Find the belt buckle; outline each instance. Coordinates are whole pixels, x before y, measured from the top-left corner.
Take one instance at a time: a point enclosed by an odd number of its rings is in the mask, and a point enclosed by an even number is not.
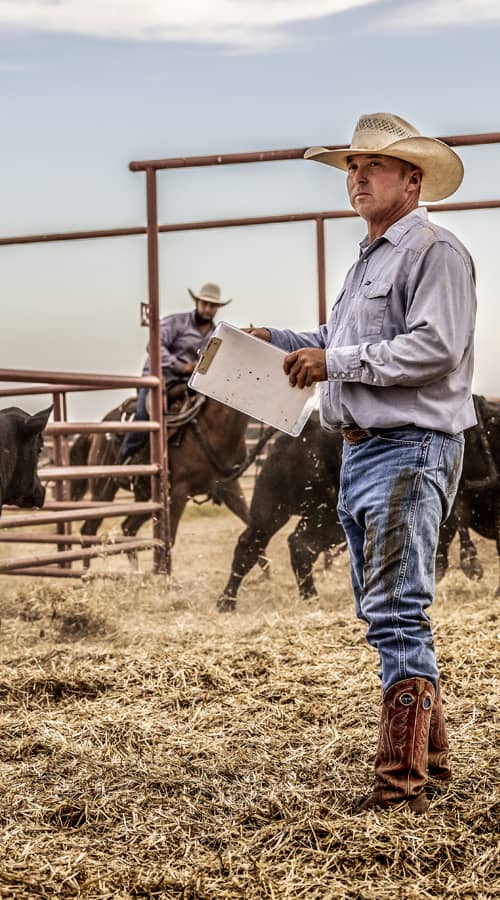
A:
[[[355,444],[364,441],[370,437],[370,433],[366,430],[356,426],[342,428],[342,434],[345,440],[350,444]]]

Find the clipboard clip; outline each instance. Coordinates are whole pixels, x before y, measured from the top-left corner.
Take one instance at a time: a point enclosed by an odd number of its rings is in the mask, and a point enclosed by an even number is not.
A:
[[[222,342],[222,339],[216,337],[212,337],[204,350],[203,350],[196,368],[196,372],[200,374],[206,374]]]

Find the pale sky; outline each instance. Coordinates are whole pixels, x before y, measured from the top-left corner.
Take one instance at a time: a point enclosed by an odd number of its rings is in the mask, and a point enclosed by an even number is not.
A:
[[[217,0],[110,0],[0,0],[0,77],[2,120],[2,236],[141,225],[145,222],[145,176],[128,171],[129,160],[349,143],[355,122],[361,113],[389,110],[409,120],[424,134],[439,135],[499,131],[500,5],[497,0]],[[141,237],[0,248],[4,294],[0,367],[139,374],[148,333],[139,327],[139,303],[147,298],[145,241]],[[192,308],[188,291],[209,280],[219,282],[224,296],[234,299],[223,315],[236,325],[257,323],[300,329],[316,325],[316,282],[313,223],[164,235],[160,240],[162,313]],[[337,170],[300,160],[293,162],[168,172],[159,175],[161,222],[348,208],[343,177]],[[500,397],[500,371],[497,365],[500,304],[499,210],[436,215],[434,220],[454,230],[474,254],[478,271],[478,315],[475,390]],[[467,172],[462,186],[452,200],[499,199],[500,145],[459,150]],[[332,303],[365,229],[360,220],[346,220],[327,225],[328,302]],[[99,417],[126,394],[117,392],[70,396],[70,412],[74,418]],[[30,411],[46,403],[44,398],[21,402]]]

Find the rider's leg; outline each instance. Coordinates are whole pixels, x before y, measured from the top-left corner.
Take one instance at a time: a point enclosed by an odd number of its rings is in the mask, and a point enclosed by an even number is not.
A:
[[[121,446],[118,462],[123,463],[126,458],[133,455],[141,448],[148,438],[148,432],[127,432]],[[149,416],[147,405],[148,388],[139,388],[138,393],[134,421],[149,421]]]

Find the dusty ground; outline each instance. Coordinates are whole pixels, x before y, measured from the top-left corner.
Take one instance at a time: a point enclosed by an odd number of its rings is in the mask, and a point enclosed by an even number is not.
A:
[[[261,580],[256,570],[245,583],[235,615],[218,615],[214,602],[225,583],[240,523],[224,509],[191,507],[182,522],[171,581],[144,575],[113,582],[93,579],[87,583],[2,577],[0,679],[2,700],[0,742],[0,897],[156,897],[216,900],[270,898],[489,898],[499,895],[496,713],[498,708],[496,565],[493,545],[478,540],[486,572],[482,582],[472,585],[455,568],[440,586],[433,614],[446,700],[456,779],[436,797],[426,819],[417,819],[406,811],[353,816],[353,802],[369,784],[380,707],[375,654],[365,645],[363,625],[353,620],[346,557],[338,558],[327,572],[318,567],[319,602],[305,604],[298,599],[286,549],[286,531],[271,543],[272,580]]]

